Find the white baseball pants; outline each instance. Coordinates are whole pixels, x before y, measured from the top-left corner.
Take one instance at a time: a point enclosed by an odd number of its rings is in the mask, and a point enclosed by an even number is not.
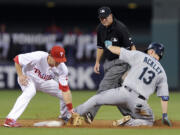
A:
[[[38,82],[38,83],[33,81],[33,79],[29,79],[28,85],[27,86],[23,86],[18,82],[21,88],[22,92],[22,93],[17,99],[12,109],[8,115],[7,118],[11,118],[12,119],[17,120],[24,111],[32,98],[35,96],[36,92],[36,90],[43,91],[41,92],[47,93],[60,99],[60,112],[62,117],[66,117],[69,113],[65,103],[63,99],[62,93],[57,82],[54,80],[50,80]]]

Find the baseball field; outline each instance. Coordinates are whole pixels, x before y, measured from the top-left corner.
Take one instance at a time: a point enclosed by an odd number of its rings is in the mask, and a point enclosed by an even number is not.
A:
[[[118,119],[122,117],[116,107],[112,106],[103,106],[98,113],[95,120],[92,125],[90,125],[83,123],[83,125],[78,127],[74,127],[69,124],[67,126],[57,127],[33,127],[33,123],[42,121],[53,120],[58,120],[59,112],[59,100],[54,97],[48,95],[40,92],[37,92],[36,96],[32,100],[23,114],[19,119],[18,122],[22,124],[22,128],[6,128],[2,126],[6,116],[9,112],[17,98],[21,94],[21,90],[0,90],[0,135],[12,135],[10,134],[17,135],[51,135],[55,134],[70,135],[102,135],[100,134],[107,135],[111,134],[115,135],[117,134],[128,135],[132,134],[135,135],[161,135],[159,134],[166,135],[180,135],[180,103],[179,96],[180,98],[180,93],[176,92],[171,92],[170,97],[168,113],[169,118],[173,125],[173,127],[169,127],[161,125],[161,109],[160,100],[155,94],[149,99],[149,103],[152,108],[154,112],[156,121],[154,127],[140,127],[136,128],[118,127],[112,127],[111,124],[113,120]],[[74,107],[84,102],[90,97],[95,94],[95,91],[72,91],[73,99],[73,103]]]

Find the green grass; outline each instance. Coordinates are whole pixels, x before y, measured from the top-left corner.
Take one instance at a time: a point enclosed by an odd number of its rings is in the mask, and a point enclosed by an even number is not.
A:
[[[99,129],[77,128],[23,128],[8,128],[0,127],[0,135],[5,135],[9,134],[18,135],[25,135],[23,134],[30,135],[51,135],[55,134],[68,135],[84,135],[84,134],[88,135],[92,134],[93,135],[99,135],[103,134],[107,135],[111,134],[115,135],[117,134],[128,135],[133,134],[142,135],[146,134],[147,135],[160,135],[158,134],[167,135],[176,135],[180,134],[180,129],[124,129]],[[48,119],[57,118],[59,114],[59,101],[57,98],[50,96],[47,94],[39,92],[37,92],[36,96],[33,98],[25,111],[19,119]],[[22,93],[19,89],[18,91],[0,90],[0,119],[4,119],[11,109],[18,96]],[[180,93],[170,93],[170,99],[168,111],[168,115],[171,120],[179,120],[180,122],[180,110],[179,105],[180,105],[179,101]],[[121,116],[119,112],[116,107],[110,106],[102,106],[96,117],[96,119],[104,119],[108,120],[113,119],[119,119]],[[73,96],[73,103],[74,107],[84,102],[85,101],[90,97],[95,94],[95,91],[74,91],[72,92]],[[150,99],[149,98],[149,103],[153,110],[155,115],[156,120],[157,119],[161,118],[161,109],[160,100],[156,95],[152,95]]]
[[[180,130],[176,129],[162,129],[164,130],[156,129],[99,129],[77,128],[15,128],[17,129],[13,128],[0,128],[0,134],[3,135],[12,135],[10,134],[17,135],[54,135],[170,135],[178,135],[180,132]]]

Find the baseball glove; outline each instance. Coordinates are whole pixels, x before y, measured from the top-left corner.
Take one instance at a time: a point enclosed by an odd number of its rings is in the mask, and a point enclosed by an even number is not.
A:
[[[72,116],[72,125],[74,126],[78,126],[82,125],[83,117],[82,117],[77,113],[73,113]]]

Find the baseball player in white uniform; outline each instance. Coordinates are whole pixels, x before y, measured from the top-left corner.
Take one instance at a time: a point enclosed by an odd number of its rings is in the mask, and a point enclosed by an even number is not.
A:
[[[17,55],[14,59],[16,69],[18,76],[18,82],[21,88],[22,92],[22,93],[18,98],[12,109],[8,115],[5,121],[4,126],[9,127],[18,127],[21,125],[20,124],[16,122],[16,121],[24,111],[30,101],[36,93],[37,90],[47,93],[60,99],[60,112],[62,117],[65,118],[69,119],[70,118],[72,113],[73,113],[72,108],[73,108],[72,103],[72,97],[71,92],[68,85],[68,71],[67,67],[64,62],[66,62],[65,54],[65,50],[62,47],[58,46],[53,46],[49,54],[46,52],[41,51],[37,51],[29,53]]]
[[[104,42],[106,46],[112,53],[119,55],[119,59],[123,60],[128,63],[129,63],[131,67],[127,74],[121,87],[108,90],[98,94],[92,97],[87,101],[73,110],[81,115],[83,115],[86,113],[93,107],[99,105],[118,105],[122,106],[127,109],[126,116],[119,120],[113,122],[114,126],[124,125],[129,126],[140,126],[144,125],[148,126],[152,126],[154,121],[154,116],[152,110],[149,106],[147,102],[150,95],[154,93],[155,90],[157,90],[157,97],[161,97],[162,113],[162,122],[167,125],[171,127],[171,123],[168,119],[167,113],[168,107],[169,94],[166,74],[163,68],[159,62],[163,55],[164,49],[164,45],[157,43],[151,43],[147,50],[147,54],[136,50],[132,51],[127,50],[116,46],[112,46],[112,42],[108,40]]]

